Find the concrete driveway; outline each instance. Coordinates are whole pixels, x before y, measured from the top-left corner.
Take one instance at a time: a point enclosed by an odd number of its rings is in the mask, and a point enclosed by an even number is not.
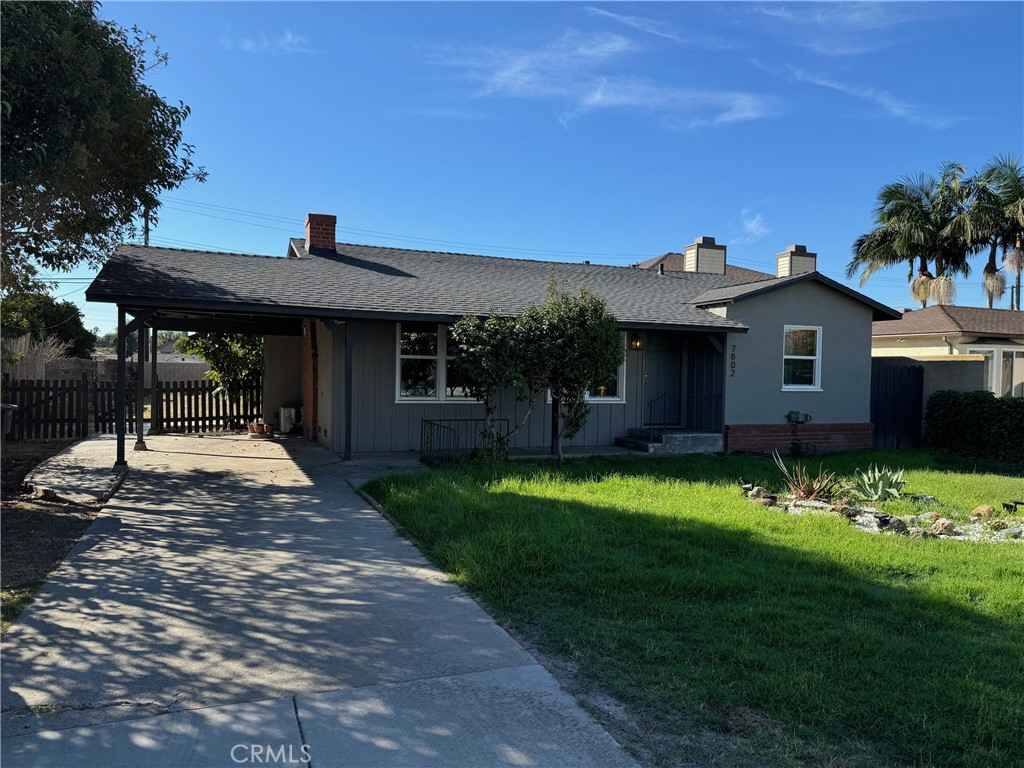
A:
[[[433,567],[350,488],[346,478],[379,470],[340,462],[337,456],[310,443],[255,441],[237,437],[149,437],[150,452],[129,454],[131,473],[82,540],[3,641],[3,766],[180,766],[287,765],[344,766],[601,766],[634,765],[614,741],[559,688],[551,676],[474,602]],[[113,456],[111,441],[85,441],[60,460],[74,472],[106,471]]]

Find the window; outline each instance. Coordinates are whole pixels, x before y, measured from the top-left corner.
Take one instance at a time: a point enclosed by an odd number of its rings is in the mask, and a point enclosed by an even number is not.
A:
[[[1001,397],[1024,397],[1024,350],[1002,350],[1002,356],[1001,389],[999,393]]]
[[[626,359],[624,354],[623,359],[615,373],[606,381],[601,384],[590,387],[585,394],[586,399],[591,402],[600,403],[625,403]],[[552,401],[550,389],[546,395],[548,404]],[[626,343],[626,334],[621,334],[624,350]]]
[[[820,390],[821,336],[821,327],[797,326],[784,326],[783,390]]]
[[[402,401],[448,400],[466,402],[477,402],[467,398],[462,384],[451,365],[452,357],[446,353],[449,347],[449,328],[443,324],[416,322],[398,323],[397,332],[397,370],[396,399]]]

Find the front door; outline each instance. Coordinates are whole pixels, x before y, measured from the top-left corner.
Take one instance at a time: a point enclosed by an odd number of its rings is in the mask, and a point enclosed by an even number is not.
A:
[[[682,363],[682,340],[678,334],[648,333],[647,338],[647,350],[645,360],[645,370],[646,374],[644,416],[645,424],[671,425],[676,426],[681,424]]]

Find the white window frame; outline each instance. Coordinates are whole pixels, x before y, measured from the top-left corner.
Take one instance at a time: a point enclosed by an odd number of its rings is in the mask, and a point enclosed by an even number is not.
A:
[[[446,397],[447,381],[447,365],[450,357],[447,352],[447,331],[450,325],[445,323],[437,323],[437,352],[436,356],[412,355],[403,355],[401,348],[401,322],[396,322],[395,375],[395,404],[406,404],[413,403],[478,404],[482,401],[467,397]],[[401,392],[401,363],[402,359],[433,359],[436,366],[436,395],[432,397],[402,397]],[[412,321],[419,323],[425,321]]]
[[[782,391],[822,391],[821,382],[822,354],[822,339],[823,335],[821,326],[795,325],[784,325],[782,358]],[[799,331],[801,330],[811,330],[816,332],[816,350],[814,356],[798,355],[787,355],[785,351],[786,347],[786,334],[790,331]],[[785,363],[787,359],[802,360],[814,360],[814,385],[786,385],[785,380]]]
[[[994,347],[968,347],[965,354],[979,354],[983,355],[987,353],[991,355],[989,379],[986,383],[986,390],[998,396],[999,389],[998,384],[1000,376],[1001,364],[1001,359],[1000,348]]]

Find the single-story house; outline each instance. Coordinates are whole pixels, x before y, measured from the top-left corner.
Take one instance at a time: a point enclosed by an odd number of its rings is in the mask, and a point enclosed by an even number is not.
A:
[[[959,358],[980,358],[984,363],[982,386],[998,396],[1024,397],[1024,311],[940,305],[904,312],[899,319],[873,322],[872,331],[872,356],[877,357],[902,357],[920,361],[948,360],[952,363]]]
[[[825,450],[870,447],[871,322],[900,316],[893,310],[815,271],[816,255],[794,245],[777,256],[778,275],[729,268],[725,246],[705,237],[686,247],[679,269],[552,262],[337,243],[335,215],[309,214],[305,237],[289,240],[285,258],[126,245],[115,251],[86,293],[89,300],[117,303],[125,332],[144,325],[155,329],[245,331],[265,336],[264,412],[271,421],[279,407],[301,405],[305,434],[344,455],[419,449],[424,421],[482,418],[482,405],[466,398],[450,371],[446,327],[464,315],[513,314],[545,301],[550,280],[573,294],[584,285],[604,299],[622,331],[625,360],[610,381],[592,383],[590,418],[571,446],[603,446],[638,437],[641,429],[655,424],[705,438],[693,443],[704,450],[755,451],[789,447],[799,427],[800,438]],[[515,439],[514,448],[541,449],[551,441],[550,408],[539,406]],[[526,407],[507,394],[498,417],[520,420]]]

